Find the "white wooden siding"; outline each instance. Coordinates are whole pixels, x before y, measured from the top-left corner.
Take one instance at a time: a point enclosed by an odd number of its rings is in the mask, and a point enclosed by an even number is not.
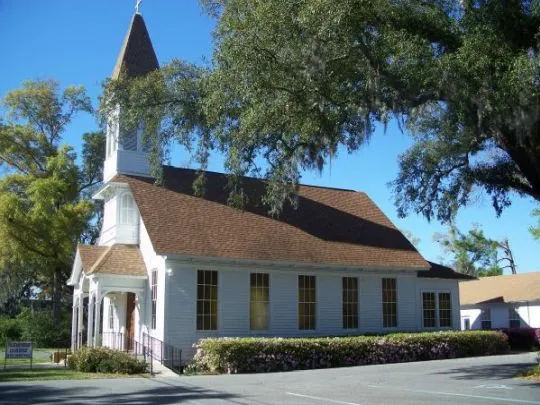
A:
[[[261,268],[245,269],[236,269],[224,266],[195,265],[167,259],[167,266],[171,271],[166,277],[165,304],[166,308],[165,333],[165,341],[181,348],[185,361],[194,355],[193,344],[200,338],[208,336],[298,336],[343,335],[370,332],[379,332],[397,330],[421,330],[421,306],[420,291],[427,288],[451,292],[454,327],[459,329],[458,281],[449,280],[419,279],[414,272],[389,272],[355,273],[339,271],[318,271],[297,269],[267,269]],[[196,287],[198,270],[218,270],[218,329],[214,331],[196,331]],[[270,319],[268,331],[251,331],[249,327],[249,276],[251,272],[269,273],[270,301]],[[298,275],[315,275],[317,288],[317,311],[316,330],[310,331],[299,330],[297,304]],[[344,276],[352,277],[356,276],[359,280],[359,329],[342,329],[342,280]],[[381,279],[384,277],[396,278],[398,293],[398,328],[382,328],[382,302]]]
[[[514,307],[516,308],[521,321],[521,327],[527,327],[540,328],[540,302],[519,302],[517,303],[496,303],[477,305],[478,306],[471,305],[463,306],[460,312],[461,318],[461,328],[464,329],[464,323],[466,318],[470,319],[471,329],[481,329],[481,320],[480,316],[483,309],[490,309],[491,313],[491,318],[492,328],[509,328],[509,308]]]

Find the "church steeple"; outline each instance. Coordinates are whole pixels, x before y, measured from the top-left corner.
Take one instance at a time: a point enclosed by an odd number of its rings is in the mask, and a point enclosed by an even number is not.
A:
[[[104,170],[104,180],[108,181],[118,174],[132,174],[142,176],[150,176],[150,168],[146,149],[142,141],[143,123],[134,131],[127,131],[118,119],[120,115],[118,110],[111,115],[107,128],[106,156]],[[137,11],[133,16],[114,68],[111,78],[116,81],[122,74],[132,78],[147,74],[154,70],[159,69],[159,64],[143,18]]]
[[[112,74],[112,79],[117,79],[122,71],[130,77],[142,76],[160,67],[150,39],[145,23],[141,14],[135,13],[132,18],[129,29],[127,33]]]

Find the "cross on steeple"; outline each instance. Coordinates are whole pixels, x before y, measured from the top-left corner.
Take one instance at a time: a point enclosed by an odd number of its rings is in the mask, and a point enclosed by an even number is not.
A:
[[[142,2],[142,0],[136,0],[135,11],[136,14],[140,14],[140,10],[139,9]]]

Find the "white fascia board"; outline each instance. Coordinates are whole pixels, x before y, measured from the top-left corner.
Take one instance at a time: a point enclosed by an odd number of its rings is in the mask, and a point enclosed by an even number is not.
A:
[[[113,182],[108,182],[99,189],[92,197],[92,199],[99,200],[105,199],[108,193],[109,194],[114,194],[119,189],[129,189],[129,185],[127,183]]]
[[[70,277],[66,283],[69,286],[74,286],[78,283],[80,274],[82,270],[82,262],[80,256],[79,250],[77,248],[76,254],[73,265]]]
[[[235,266],[243,266],[251,268],[254,266],[273,268],[292,269],[308,269],[334,271],[367,272],[376,272],[393,271],[401,273],[414,274],[423,269],[409,269],[396,267],[352,266],[348,266],[328,264],[320,264],[305,262],[296,262],[276,261],[262,260],[234,259],[215,257],[188,256],[175,254],[163,253],[156,253],[169,260],[191,263],[197,262],[202,263],[218,265]]]

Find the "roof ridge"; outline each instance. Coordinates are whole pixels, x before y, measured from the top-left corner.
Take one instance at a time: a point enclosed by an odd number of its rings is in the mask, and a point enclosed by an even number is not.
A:
[[[317,188],[324,189],[340,191],[353,192],[355,193],[366,194],[365,192],[351,189],[326,186],[315,185],[300,183],[298,183],[298,186],[303,187]],[[163,168],[169,168],[173,170],[182,170],[196,172],[202,172],[215,175],[227,176],[228,173],[219,172],[210,170],[204,170],[178,167],[170,165],[162,165]],[[250,176],[243,175],[239,177],[241,177],[245,179],[250,180],[261,182],[267,182],[267,179]],[[137,177],[135,176],[126,175],[132,177]]]
[[[116,245],[111,245],[106,247],[106,249],[96,261],[94,264],[88,272],[88,275],[92,273],[97,272],[105,260],[105,256],[106,258],[112,252],[112,248]]]

